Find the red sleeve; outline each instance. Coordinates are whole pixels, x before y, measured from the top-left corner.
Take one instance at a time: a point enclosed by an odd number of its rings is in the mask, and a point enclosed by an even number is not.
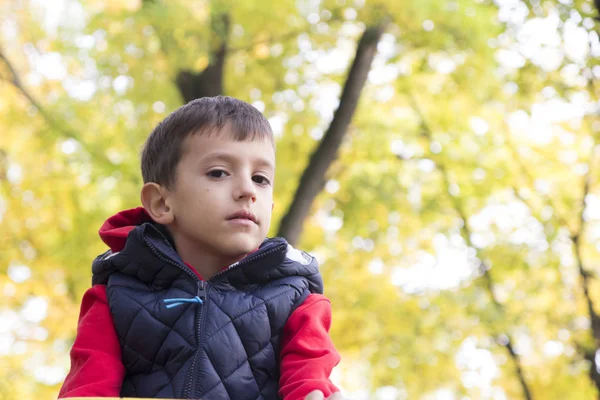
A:
[[[303,400],[311,391],[318,390],[324,393],[325,398],[340,390],[329,380],[332,369],[340,362],[340,357],[335,348],[328,333],[331,325],[331,303],[325,296],[317,294],[311,294],[290,316],[284,328],[282,340],[280,370],[281,370],[279,395],[286,400]]]
[[[82,301],[76,337],[70,353],[71,363],[71,368],[59,393],[59,398],[72,397],[119,397],[125,371],[121,361],[121,350],[108,305],[105,286],[97,285],[87,290]]]

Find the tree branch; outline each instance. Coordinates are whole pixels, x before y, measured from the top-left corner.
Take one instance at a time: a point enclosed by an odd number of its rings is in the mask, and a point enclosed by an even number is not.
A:
[[[303,28],[287,32],[279,36],[274,36],[261,39],[253,41],[244,46],[230,47],[228,50],[229,53],[232,53],[240,51],[247,51],[253,48],[258,45],[271,43],[275,42],[279,42],[286,41],[299,35],[303,33],[306,33],[308,28],[306,27]]]
[[[507,146],[510,150],[513,155],[513,158],[519,167],[521,174],[526,177],[530,186],[534,186],[535,178],[531,174],[528,169],[524,164],[514,145],[508,136],[506,138]],[[554,211],[556,218],[559,222],[561,224],[567,228],[570,234],[574,232],[567,220],[560,212],[556,204],[552,198],[547,197],[546,200],[548,204]]]
[[[493,279],[491,275],[490,268],[486,265],[480,252],[473,244],[471,238],[471,234],[466,213],[458,197],[450,194],[450,181],[448,171],[439,158],[435,163],[437,169],[440,173],[444,182],[444,186],[455,211],[462,221],[461,231],[461,235],[467,246],[475,250],[477,259],[479,260],[479,269],[485,282],[484,286],[496,310],[503,316],[506,312],[504,308],[495,295]],[[514,342],[509,334],[496,332],[494,327],[489,327],[494,335],[498,337],[504,336],[505,340],[498,342],[505,348],[514,364],[517,377],[526,400],[532,400],[532,396],[530,388],[524,374],[520,357],[514,350],[512,343]],[[429,125],[416,99],[412,93],[408,93],[408,97],[413,109],[419,117],[421,128],[421,134],[430,144],[433,140],[433,131]]]
[[[594,143],[591,148],[588,164],[588,170],[583,180],[583,187],[580,199],[580,207],[577,219],[577,228],[571,228],[564,216],[560,214],[552,198],[548,196],[541,196],[549,206],[554,209],[555,220],[559,223],[566,227],[569,233],[574,253],[583,294],[591,327],[591,334],[594,341],[594,356],[590,357],[586,349],[581,355],[591,362],[591,370],[589,375],[600,394],[600,375],[597,371],[599,366],[596,361],[595,356],[596,349],[600,349],[600,317],[595,309],[590,289],[592,276],[585,267],[583,256],[581,241],[586,227],[584,214],[585,212],[585,200],[591,189],[594,166],[597,156],[596,143]],[[524,174],[528,178],[530,186],[533,182],[533,178],[527,171],[520,160],[519,155],[513,150],[514,158],[519,163]],[[517,197],[533,211],[532,205],[518,194],[518,190],[514,190]]]
[[[584,178],[583,191],[581,198],[581,206],[578,219],[579,223],[578,230],[572,233],[571,237],[576,257],[579,274],[588,310],[588,315],[591,322],[592,333],[594,340],[596,349],[600,348],[600,319],[594,307],[590,292],[590,280],[591,276],[584,266],[581,244],[581,240],[584,234],[585,228],[585,200],[590,191],[592,174],[596,156],[596,147],[594,143],[590,156],[588,166],[588,170]],[[600,381],[598,381],[598,388],[600,391]],[[594,367],[597,365],[594,362]]]
[[[583,346],[577,343],[575,345],[579,354],[581,354],[586,361],[590,364],[590,369],[588,375],[591,381],[595,383],[596,387],[598,388],[600,384],[600,374],[596,366],[596,351],[589,348],[590,347]],[[600,398],[600,395],[597,397]]]
[[[321,142],[310,158],[309,164],[302,174],[291,204],[280,224],[277,235],[284,237],[293,244],[298,241],[303,228],[303,224],[316,197],[324,186],[327,172],[330,166],[337,157],[337,153],[355,112],[377,50],[377,45],[387,25],[387,20],[376,26],[367,28],[364,32],[358,44],[354,60],[347,77],[342,93],[339,106]]]
[[[22,96],[26,98],[29,103],[38,111],[48,125],[49,126],[66,137],[76,140],[85,152],[89,154],[93,160],[112,165],[106,156],[95,149],[87,145],[82,139],[80,134],[67,128],[63,125],[57,122],[33,96],[26,88],[23,84],[11,61],[7,57],[4,52],[0,48],[0,58],[6,66],[11,76],[2,78],[9,83],[20,92]]]
[[[507,336],[508,340],[506,342],[505,347],[510,355],[511,358],[515,364],[515,369],[522,389],[524,393],[524,397],[528,400],[532,400],[532,396],[522,368],[522,366],[519,355],[514,351],[512,344],[512,340]]]

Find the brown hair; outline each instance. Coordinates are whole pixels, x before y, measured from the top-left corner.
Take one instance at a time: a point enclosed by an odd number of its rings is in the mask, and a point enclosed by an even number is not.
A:
[[[174,182],[177,166],[183,154],[182,145],[187,138],[194,134],[217,134],[227,125],[228,133],[236,141],[263,139],[267,138],[273,142],[273,134],[269,123],[262,113],[250,104],[228,96],[216,96],[196,99],[177,109],[155,127],[144,144],[141,157],[141,170],[144,183],[154,182],[169,188]]]

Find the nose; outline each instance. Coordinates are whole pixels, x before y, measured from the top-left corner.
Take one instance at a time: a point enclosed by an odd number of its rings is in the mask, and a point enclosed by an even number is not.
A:
[[[244,200],[249,199],[252,203],[256,202],[256,187],[254,181],[249,177],[240,177],[236,185],[234,192],[234,196],[235,200]]]

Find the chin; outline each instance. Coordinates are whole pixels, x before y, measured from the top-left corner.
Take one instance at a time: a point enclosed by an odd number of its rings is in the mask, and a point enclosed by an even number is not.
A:
[[[258,240],[254,239],[249,239],[241,240],[233,240],[228,249],[228,253],[235,257],[241,256],[242,258],[248,254],[254,251],[259,247],[262,242]]]

